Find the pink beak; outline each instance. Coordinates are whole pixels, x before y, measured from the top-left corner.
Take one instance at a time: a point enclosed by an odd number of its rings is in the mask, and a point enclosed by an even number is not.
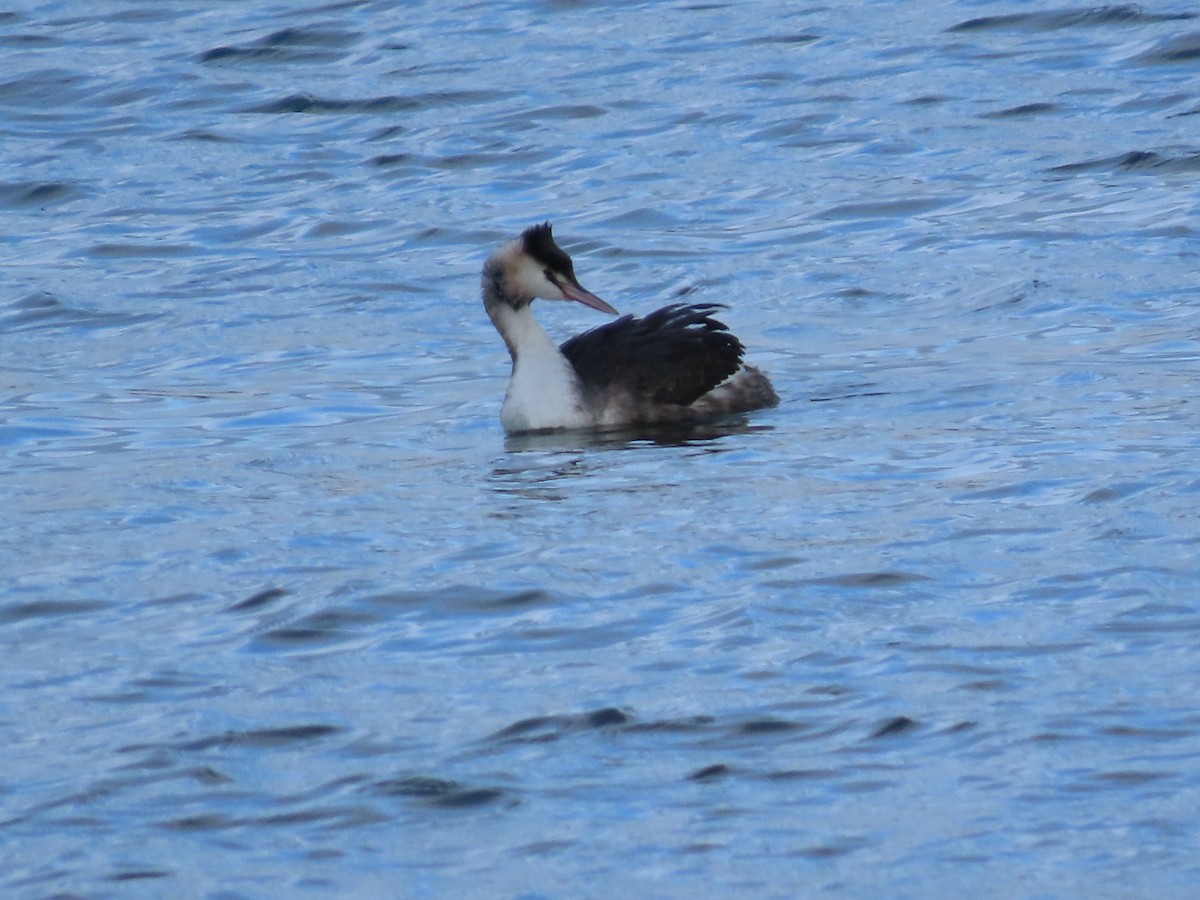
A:
[[[581,303],[596,310],[613,315],[618,315],[618,311],[604,300],[587,290],[577,283],[570,283],[565,280],[557,286],[567,299]]]

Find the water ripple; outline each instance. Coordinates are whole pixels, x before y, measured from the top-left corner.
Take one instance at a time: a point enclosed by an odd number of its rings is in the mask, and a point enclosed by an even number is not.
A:
[[[1195,301],[1196,11],[1186,4],[1031,7],[875,4],[866,18],[832,5],[606,4],[512,0],[489,4],[152,4],[26,4],[0,15],[0,132],[10,166],[0,183],[3,335],[0,686],[6,699],[0,894],[95,897],[124,888],[212,896],[312,892],[375,897],[397,871],[413,896],[556,896],[570,883],[636,896],[672,893],[769,897],[971,893],[1073,895],[1089,884],[1120,896],[1188,896],[1196,881],[1196,652],[1199,311]],[[688,430],[505,438],[496,419],[511,361],[478,302],[479,264],[493,245],[550,218],[584,282],[625,311],[643,313],[677,298],[728,304],[730,321],[784,401],[747,420]],[[577,305],[541,303],[536,315],[556,341],[602,321]]]
[[[1071,8],[989,16],[970,19],[951,26],[947,31],[954,32],[988,30],[1008,30],[1047,31],[1079,27],[1094,27],[1120,25],[1139,25],[1189,20],[1195,17],[1195,13],[1160,13],[1148,12],[1135,5],[1107,5],[1095,7]]]

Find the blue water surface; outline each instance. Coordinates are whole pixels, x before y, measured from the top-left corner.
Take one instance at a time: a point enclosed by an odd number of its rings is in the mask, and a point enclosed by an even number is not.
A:
[[[1200,418],[1194,393],[1200,369],[1200,20],[1192,3],[1050,7],[1024,2],[746,2],[232,3],[63,0],[0,10],[0,573],[0,893],[7,897],[1193,897],[1200,880]],[[715,303],[784,399],[777,409],[688,433],[504,438],[497,419],[510,363],[478,300],[478,268],[495,244],[549,219],[584,283],[624,312],[644,313],[676,298]],[[562,338],[603,321],[594,311],[541,304],[545,327]]]

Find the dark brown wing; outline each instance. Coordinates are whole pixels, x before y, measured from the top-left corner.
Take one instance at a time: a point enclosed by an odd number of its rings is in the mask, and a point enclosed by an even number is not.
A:
[[[711,317],[713,312],[724,307],[716,304],[678,305],[666,306],[642,318],[626,316],[572,338],[559,348],[573,366],[586,390],[622,389],[655,402],[689,405],[721,383],[739,369],[744,350],[742,345],[723,323]]]

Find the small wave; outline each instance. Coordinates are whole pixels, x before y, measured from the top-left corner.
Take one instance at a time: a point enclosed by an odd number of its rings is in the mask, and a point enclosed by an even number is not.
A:
[[[1185,34],[1174,36],[1147,50],[1131,58],[1131,62],[1141,65],[1173,65],[1200,61],[1200,32],[1190,32]]]
[[[694,781],[709,781],[726,777],[734,771],[728,764],[719,763],[706,766],[693,772],[687,776],[687,780]]]
[[[244,112],[268,114],[300,113],[319,114],[340,113],[379,114],[489,102],[504,97],[504,92],[465,90],[461,91],[439,91],[408,95],[383,95],[378,97],[345,99],[321,97],[306,93],[289,94],[283,97],[247,108]]]
[[[149,880],[172,877],[172,873],[166,870],[152,869],[132,869],[121,871],[106,877],[108,881],[120,883],[124,882]]]
[[[133,259],[160,258],[182,256],[191,254],[196,249],[194,245],[188,244],[148,243],[141,244],[117,242],[107,242],[93,245],[89,251],[93,256],[104,258]]]
[[[1089,27],[1122,24],[1136,25],[1192,19],[1196,15],[1191,13],[1149,13],[1134,5],[1104,5],[1106,6],[1047,10],[980,17],[961,22],[947,28],[947,33],[989,30],[1049,31],[1077,27]]]
[[[29,181],[0,183],[0,206],[13,208],[32,207],[42,207],[74,198],[82,193],[78,186],[68,182],[52,181],[43,182]]]
[[[274,605],[276,601],[290,595],[287,590],[279,588],[269,588],[258,592],[249,597],[232,605],[227,611],[234,612],[242,612],[256,610],[268,606]]]
[[[216,143],[237,143],[237,139],[208,129],[200,128],[190,128],[180,133],[173,138],[175,140],[186,140]]]
[[[140,322],[155,318],[155,314],[133,314],[105,312],[74,307],[64,303],[49,293],[41,292],[28,295],[0,308],[0,329],[6,333],[52,327],[112,328]]]
[[[304,62],[329,62],[340,58],[345,55],[340,49],[348,46],[358,40],[358,35],[347,32],[304,28],[287,28],[274,32],[247,45],[222,45],[205,51],[199,55],[200,62],[256,62],[281,63]]]
[[[614,707],[606,707],[589,713],[570,715],[541,716],[518,721],[491,735],[489,739],[501,742],[529,742],[538,743],[558,740],[566,735],[593,729],[628,725],[632,718],[626,713]]]
[[[323,724],[303,724],[293,726],[221,732],[169,745],[175,751],[188,752],[205,751],[217,748],[242,748],[273,749],[314,742],[342,733],[344,729],[338,726]],[[127,751],[150,749],[156,749],[155,745],[134,745],[123,749]]]
[[[1140,172],[1160,174],[1164,173],[1173,174],[1200,172],[1200,151],[1188,152],[1180,154],[1167,154],[1150,151],[1131,151],[1115,156],[1098,158],[1052,167],[1049,171],[1053,173],[1067,175],[1091,172]]]
[[[61,69],[37,69],[0,83],[0,106],[5,106],[43,110],[60,108],[86,99],[85,85],[89,82],[88,76]]]
[[[914,197],[905,199],[842,203],[828,208],[819,213],[822,218],[844,220],[908,218],[931,212],[952,203],[956,198]]]
[[[106,604],[92,601],[40,600],[31,602],[11,603],[0,607],[0,624],[91,613],[100,611],[106,608]]]
[[[751,38],[743,41],[742,43],[749,46],[772,45],[779,45],[794,46],[812,43],[820,39],[820,35],[809,32],[790,33]]]
[[[470,170],[489,167],[510,166],[514,164],[527,163],[531,166],[550,157],[552,152],[543,148],[525,147],[496,152],[479,152],[450,154],[442,156],[421,155],[405,152],[382,154],[369,158],[368,164],[377,168],[392,170],[419,168],[442,170]]]
[[[982,114],[979,118],[988,119],[1002,119],[1028,117],[1056,112],[1060,109],[1057,104],[1045,102],[1033,102]]]
[[[422,801],[429,805],[450,808],[466,808],[486,805],[502,799],[508,795],[503,789],[487,787],[471,787],[454,780],[423,776],[411,776],[377,782],[374,786],[374,790],[385,795],[405,797]]]
[[[911,731],[917,727],[917,722],[906,716],[897,716],[890,719],[878,727],[871,737],[875,739],[894,736]]]
[[[886,571],[859,572],[842,575],[816,578],[805,580],[805,584],[863,589],[888,588],[929,580],[927,576],[912,572]]]

